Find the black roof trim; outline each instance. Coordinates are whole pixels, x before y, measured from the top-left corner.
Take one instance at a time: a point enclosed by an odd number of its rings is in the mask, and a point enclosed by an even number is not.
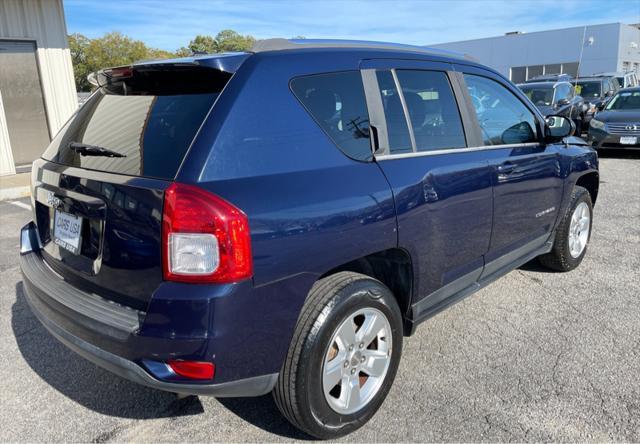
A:
[[[469,55],[451,51],[427,47],[393,43],[370,41],[351,40],[313,39],[305,39],[293,40],[281,38],[271,38],[273,39],[257,40],[249,52],[258,53],[273,51],[278,51],[325,48],[332,49],[359,49],[388,50],[426,54],[472,61],[477,61]]]

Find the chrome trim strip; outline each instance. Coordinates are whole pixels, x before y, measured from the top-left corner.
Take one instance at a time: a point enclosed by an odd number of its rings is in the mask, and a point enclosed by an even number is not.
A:
[[[406,153],[392,154],[376,155],[375,158],[377,161],[384,160],[389,160],[414,157],[431,156],[435,155],[450,154],[469,152],[502,149],[526,147],[534,147],[541,146],[541,144],[536,142],[537,143],[513,144],[493,145],[474,147],[460,148],[444,149],[440,150],[426,151]]]

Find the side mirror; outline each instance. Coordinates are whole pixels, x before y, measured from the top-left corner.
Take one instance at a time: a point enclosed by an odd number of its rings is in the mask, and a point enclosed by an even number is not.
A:
[[[574,134],[576,130],[576,125],[572,120],[562,116],[555,115],[546,117],[545,138],[548,142],[557,142]]]
[[[606,102],[601,102],[597,104],[596,107],[597,110],[600,111],[604,110],[605,106],[606,106]]]
[[[605,96],[608,97],[612,97],[614,93],[612,90],[610,90],[606,92]]]
[[[570,100],[566,98],[562,98],[564,99],[561,99],[556,103],[560,106],[564,106],[570,103]]]

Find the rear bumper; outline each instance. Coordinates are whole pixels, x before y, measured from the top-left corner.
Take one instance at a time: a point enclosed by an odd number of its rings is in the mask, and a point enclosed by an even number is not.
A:
[[[159,380],[143,366],[145,356],[151,358],[165,354],[173,347],[180,349],[202,349],[208,343],[200,338],[192,339],[188,338],[174,341],[158,338],[140,336],[146,314],[105,300],[94,294],[86,293],[71,285],[48,268],[38,250],[39,243],[34,224],[30,223],[23,228],[21,235],[21,250],[20,265],[22,269],[25,297],[34,314],[51,334],[72,350],[103,368],[131,381],[154,388],[175,393],[224,397],[236,397],[259,396],[270,392],[275,385],[278,374],[272,373],[212,384]],[[136,355],[144,348],[144,354],[137,359],[127,358]]]

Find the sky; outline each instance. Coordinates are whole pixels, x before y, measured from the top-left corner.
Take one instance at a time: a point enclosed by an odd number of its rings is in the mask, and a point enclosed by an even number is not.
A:
[[[91,39],[112,31],[118,31],[160,49],[173,50],[186,45],[197,34],[214,35],[222,29],[230,29],[259,38],[304,36],[308,38],[337,38],[384,41],[423,45],[495,36],[512,31],[530,32],[575,26],[617,22],[640,23],[640,0],[459,0],[368,0],[299,0],[67,0],[63,0],[68,33],[82,33]]]

